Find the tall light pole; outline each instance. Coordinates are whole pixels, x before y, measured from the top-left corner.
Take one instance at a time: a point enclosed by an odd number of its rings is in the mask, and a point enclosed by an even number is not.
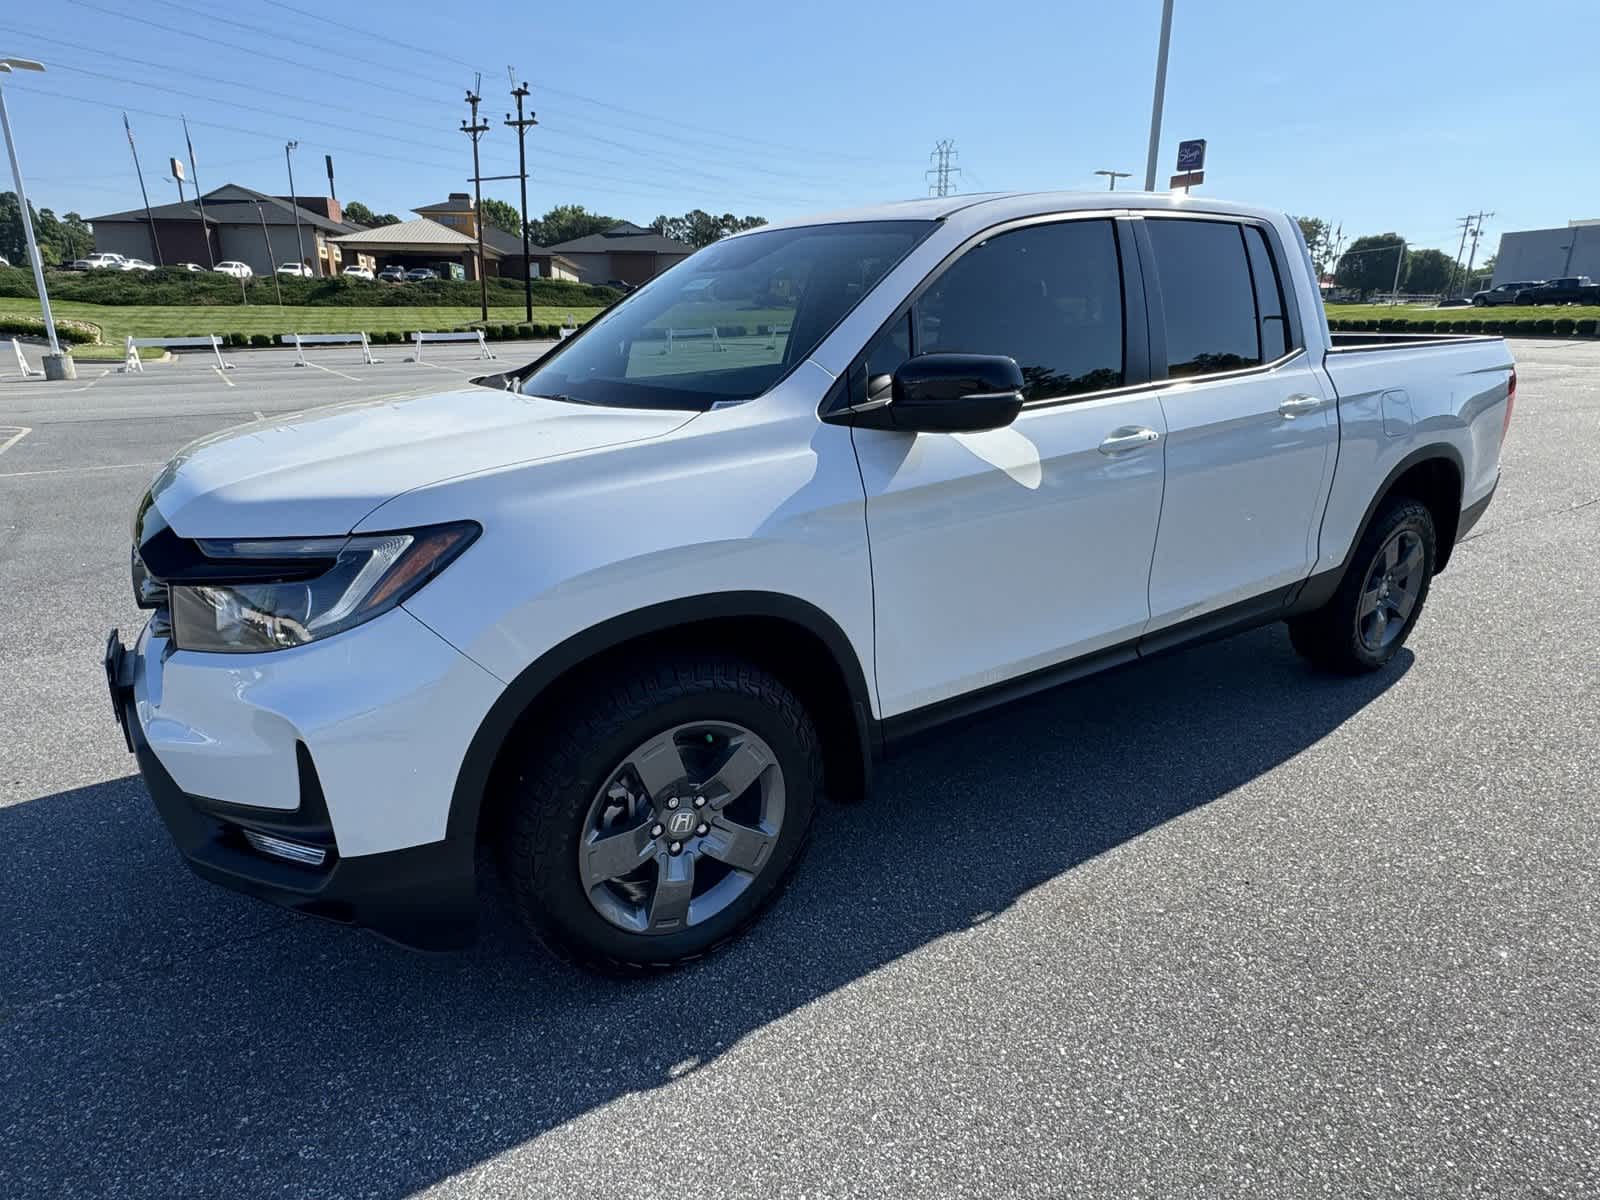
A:
[[[290,189],[290,202],[294,212],[297,246],[297,264],[304,268],[304,252],[298,203],[293,178],[291,152],[298,147],[298,141],[291,140],[286,143],[285,153]],[[269,263],[269,268],[276,274],[276,263]]]
[[[1145,179],[1145,191],[1155,191],[1157,166],[1164,101],[1164,96],[1173,9],[1173,0],[1163,0],[1163,8],[1152,109],[1150,133]]]
[[[76,378],[75,366],[69,354],[62,354],[48,298],[41,256],[37,244],[3,92],[0,87],[0,125],[3,129],[30,260],[38,293],[50,351],[43,361],[46,378],[53,380],[68,380]],[[44,71],[44,66],[36,61],[17,58],[2,58],[0,62],[0,76],[7,75],[14,70]]]
[[[1131,177],[1131,173],[1112,170],[1103,170],[1096,170],[1094,174],[1108,177],[1109,181],[1109,190],[1114,192],[1117,179]]]

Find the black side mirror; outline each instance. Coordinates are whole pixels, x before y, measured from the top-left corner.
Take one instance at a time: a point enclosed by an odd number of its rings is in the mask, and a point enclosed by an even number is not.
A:
[[[885,410],[894,429],[915,432],[976,432],[1004,427],[1012,423],[1022,408],[1024,379],[1016,360],[1005,356],[962,354],[925,354],[904,361],[893,375],[892,398]]]

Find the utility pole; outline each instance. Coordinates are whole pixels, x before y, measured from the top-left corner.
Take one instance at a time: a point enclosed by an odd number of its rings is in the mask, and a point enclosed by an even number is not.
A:
[[[164,266],[155,224],[131,128],[126,112],[123,113],[125,129],[134,161],[149,226],[150,236],[157,265]]]
[[[1486,213],[1481,210],[1476,216],[1474,228],[1471,237],[1471,248],[1463,281],[1470,289],[1472,265],[1475,259],[1478,243],[1482,233],[1484,218],[1495,216],[1493,212]]]
[[[530,113],[524,118],[523,107],[524,99],[529,93],[528,84],[524,81],[520,86],[512,89],[511,95],[515,98],[517,111],[515,121],[507,112],[505,124],[516,129],[519,148],[519,170],[521,205],[521,225],[524,260],[525,294],[525,321],[532,323],[532,297],[529,225],[527,197],[527,177],[525,141],[527,127],[537,126],[536,114]],[[475,177],[477,172],[475,159]]]
[[[1173,8],[1173,0],[1164,0],[1153,99],[1146,169],[1145,191],[1155,191],[1158,158]]]
[[[1103,170],[1096,170],[1094,174],[1108,177],[1109,181],[1109,190],[1114,192],[1117,179],[1131,177],[1131,173],[1112,170]]]
[[[476,270],[480,285],[480,300],[481,320],[487,324],[487,289],[485,271],[479,154],[479,142],[482,136],[490,127],[487,122],[480,123],[478,119],[478,108],[481,98],[475,91],[469,89],[466,94],[466,102],[470,105],[471,121],[462,121],[461,130],[471,138],[473,150],[473,176],[475,200],[475,223],[477,235],[477,257]],[[477,79],[481,85],[481,75]]]
[[[195,155],[185,116],[180,114],[183,125],[195,191],[203,240],[207,251],[208,265],[214,269],[216,264],[209,236],[209,230],[206,221],[203,198],[199,182]]]
[[[1459,278],[1461,274],[1461,266],[1467,237],[1473,223],[1473,214],[1468,214],[1456,220],[1461,232],[1461,237],[1458,247],[1458,252],[1454,259],[1448,292],[1453,295]]]
[[[285,144],[285,154],[290,190],[290,202],[293,209],[295,223],[297,246],[297,265],[303,267],[305,258],[298,204],[293,177],[291,152],[298,148],[298,140],[290,140]],[[276,279],[276,263],[269,263],[269,268],[273,270]]]
[[[959,176],[961,172],[959,167],[952,167],[952,160],[959,158],[953,139],[944,139],[937,143],[934,151],[930,153],[930,158],[936,165],[925,172],[925,177],[930,178],[929,194],[938,197],[945,197],[951,194],[951,184],[952,176]]]

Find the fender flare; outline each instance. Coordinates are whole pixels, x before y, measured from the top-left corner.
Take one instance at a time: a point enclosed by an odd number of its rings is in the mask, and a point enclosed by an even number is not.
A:
[[[446,837],[474,839],[493,767],[506,738],[529,707],[557,680],[596,656],[636,638],[721,619],[754,618],[778,619],[806,630],[825,645],[849,691],[853,719],[866,771],[880,754],[881,742],[878,723],[872,716],[869,687],[859,657],[845,633],[831,616],[811,603],[786,594],[757,591],[715,592],[665,601],[612,617],[559,642],[518,674],[486,714],[466,752],[452,793]]]
[[[1460,452],[1449,442],[1436,442],[1414,450],[1403,457],[1388,473],[1369,501],[1342,560],[1339,564],[1308,578],[1289,602],[1287,610],[1290,615],[1316,609],[1329,600],[1337,589],[1350,565],[1356,550],[1369,529],[1379,506],[1390,494],[1395,484],[1405,473],[1426,462],[1437,460],[1449,462],[1455,469],[1462,482],[1463,494],[1466,482],[1466,472]],[[1435,571],[1442,570],[1452,547],[1441,547],[1442,558]],[[1457,497],[1458,512],[1462,496]]]

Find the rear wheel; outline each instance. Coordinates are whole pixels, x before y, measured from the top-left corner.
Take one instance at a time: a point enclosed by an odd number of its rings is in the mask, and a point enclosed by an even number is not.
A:
[[[523,922],[556,953],[582,965],[624,970],[663,968],[703,955],[744,929],[776,894],[790,872],[809,833],[820,780],[820,757],[813,722],[792,693],[778,679],[739,659],[666,659],[610,681],[567,707],[567,718],[533,749],[512,783],[510,836],[502,854],[514,901]]]
[[[1295,650],[1318,667],[1343,673],[1358,673],[1380,669],[1399,651],[1419,618],[1427,596],[1436,559],[1436,534],[1430,511],[1418,501],[1404,496],[1390,498],[1380,509],[1351,559],[1351,564],[1333,597],[1319,610],[1289,619],[1289,631]]]

